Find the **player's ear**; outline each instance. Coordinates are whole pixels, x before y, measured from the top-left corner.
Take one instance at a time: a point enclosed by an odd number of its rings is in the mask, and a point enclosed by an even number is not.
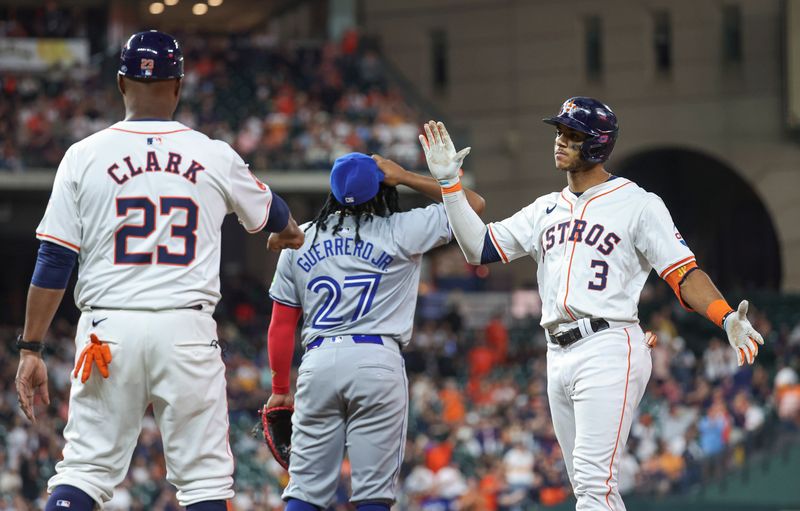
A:
[[[123,97],[124,95],[125,97],[125,88],[124,77],[125,76],[117,74],[117,81],[118,89]]]

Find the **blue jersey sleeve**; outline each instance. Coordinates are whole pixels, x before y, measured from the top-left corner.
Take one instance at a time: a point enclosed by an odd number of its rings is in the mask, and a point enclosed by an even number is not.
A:
[[[265,230],[272,233],[280,232],[284,230],[288,224],[290,213],[288,206],[282,198],[273,192],[272,197],[272,202],[269,213],[269,218],[265,226]]]
[[[55,289],[65,289],[70,276],[77,260],[77,253],[60,245],[46,241],[41,241],[36,263],[31,283],[39,288]]]
[[[483,248],[481,256],[481,264],[487,264],[500,261],[501,257],[491,240],[489,231],[487,230],[485,236]]]

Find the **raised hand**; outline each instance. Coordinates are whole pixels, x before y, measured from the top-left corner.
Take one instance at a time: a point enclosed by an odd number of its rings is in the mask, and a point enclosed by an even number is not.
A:
[[[433,177],[437,179],[442,186],[452,186],[458,179],[463,161],[470,151],[470,146],[457,152],[443,123],[430,121],[424,125],[425,135],[418,135],[424,152],[429,170]]]

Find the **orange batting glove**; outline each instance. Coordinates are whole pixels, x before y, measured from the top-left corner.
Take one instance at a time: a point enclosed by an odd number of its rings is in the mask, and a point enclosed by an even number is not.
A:
[[[93,360],[104,379],[109,377],[108,365],[112,360],[110,350],[107,344],[101,342],[93,332],[90,336],[90,343],[86,345],[80,356],[73,373],[73,377],[77,377],[82,365],[83,369],[80,382],[85,383],[91,375],[92,364]]]

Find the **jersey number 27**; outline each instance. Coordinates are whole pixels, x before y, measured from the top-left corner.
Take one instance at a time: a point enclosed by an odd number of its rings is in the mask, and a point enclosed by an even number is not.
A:
[[[344,322],[343,316],[333,316],[342,296],[343,289],[352,288],[360,289],[358,300],[355,310],[350,319],[354,321],[368,313],[371,308],[381,278],[381,274],[364,274],[345,277],[342,287],[334,278],[327,276],[320,276],[313,279],[308,283],[307,288],[316,293],[325,293],[325,298],[323,303],[312,319],[312,328],[324,328],[338,326]]]

